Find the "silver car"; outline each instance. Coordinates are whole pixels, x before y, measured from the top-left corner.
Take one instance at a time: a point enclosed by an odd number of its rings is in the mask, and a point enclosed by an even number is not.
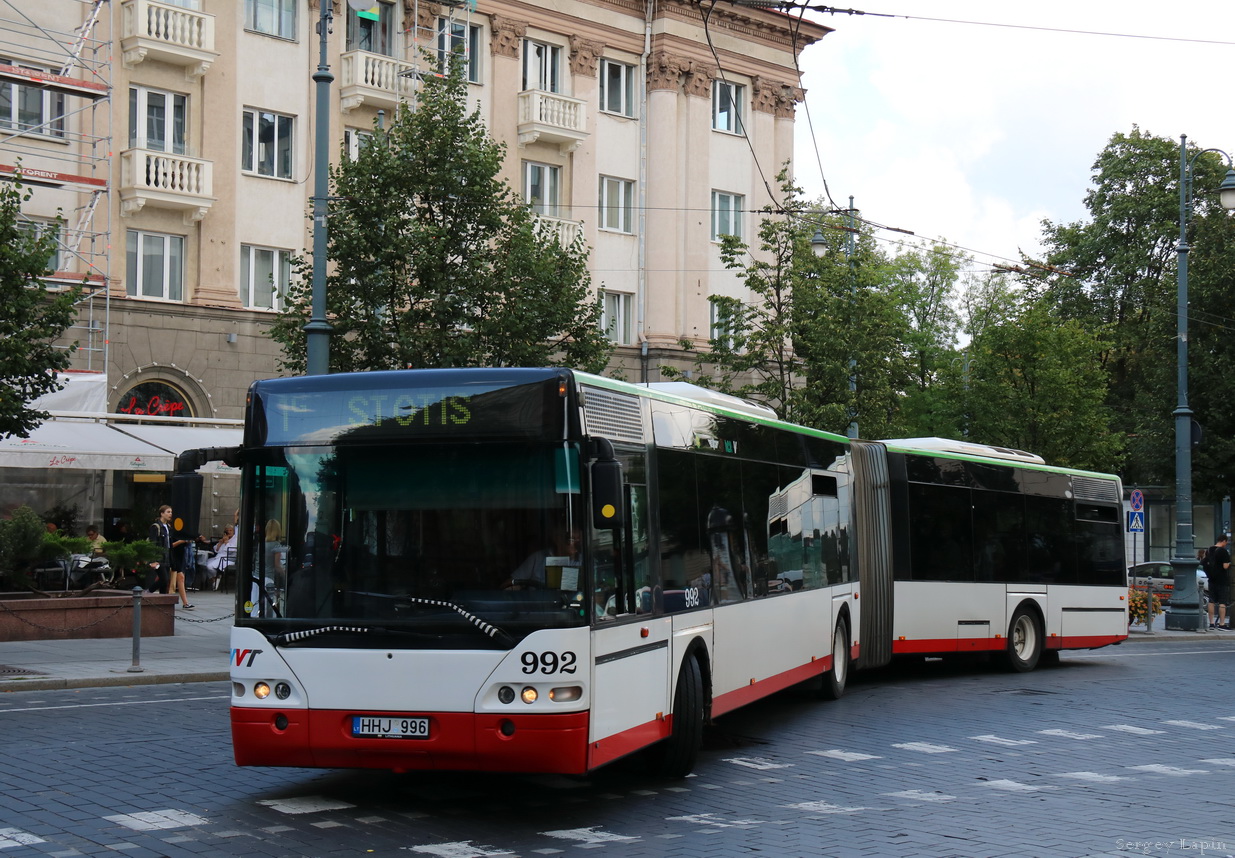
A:
[[[1169,562],[1157,561],[1137,564],[1129,567],[1128,572],[1129,586],[1134,589],[1145,590],[1148,583],[1153,595],[1157,595],[1162,602],[1169,601],[1174,588],[1174,568]],[[1198,567],[1196,573],[1198,586],[1207,601],[1209,593],[1209,584],[1206,572]]]

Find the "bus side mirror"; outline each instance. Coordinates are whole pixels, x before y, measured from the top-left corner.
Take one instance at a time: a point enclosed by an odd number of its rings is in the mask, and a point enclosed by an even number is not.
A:
[[[600,530],[612,529],[624,526],[624,497],[621,463],[614,459],[602,459],[592,463],[591,470],[593,528]]]

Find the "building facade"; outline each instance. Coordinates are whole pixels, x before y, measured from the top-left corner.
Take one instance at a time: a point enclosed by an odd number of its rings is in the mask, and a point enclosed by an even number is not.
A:
[[[65,339],[78,342],[73,369],[107,376],[107,412],[173,420],[237,420],[252,380],[278,374],[278,348],[267,335],[295,256],[311,248],[316,69],[319,64],[321,0],[18,0],[0,14],[0,175],[19,169],[35,194],[25,208],[33,229],[48,229],[57,211],[65,217],[53,283],[88,283],[78,322]],[[716,236],[732,232],[753,240],[760,208],[773,202],[776,173],[792,156],[798,54],[829,30],[765,9],[640,0],[480,0],[468,6],[412,0],[350,0],[332,5],[329,36],[331,160],[349,156],[380,119],[415,96],[419,76],[435,73],[445,51],[464,51],[470,99],[508,153],[503,176],[565,240],[582,231],[589,248],[593,285],[604,294],[606,330],[617,346],[612,367],[632,380],[658,381],[663,363],[686,365],[680,342],[706,342],[712,329],[710,296],[744,296],[741,282],[721,264]],[[228,492],[216,492],[211,524],[231,518]],[[103,492],[113,496],[124,475],[113,475]]]

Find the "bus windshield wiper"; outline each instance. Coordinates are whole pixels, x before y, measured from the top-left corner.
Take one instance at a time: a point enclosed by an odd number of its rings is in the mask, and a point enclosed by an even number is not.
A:
[[[485,621],[455,603],[443,600],[426,599],[403,595],[398,595],[399,600],[418,605],[449,608],[468,621],[473,628],[492,639],[510,646],[514,645],[515,639],[508,633],[499,627]],[[405,632],[379,627],[333,625],[276,635],[270,639],[277,647],[327,633],[339,633],[363,635],[372,634],[417,634],[413,632]]]

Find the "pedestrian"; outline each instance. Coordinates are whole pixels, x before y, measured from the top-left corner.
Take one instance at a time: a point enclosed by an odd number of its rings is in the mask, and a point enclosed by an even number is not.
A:
[[[1207,609],[1210,630],[1230,630],[1226,612],[1227,606],[1231,601],[1231,584],[1230,577],[1231,555],[1227,547],[1228,537],[1224,532],[1206,554],[1207,574],[1209,579],[1210,599]],[[1217,608],[1217,619],[1215,622],[1215,604]]]
[[[169,591],[171,567],[171,536],[170,523],[173,509],[167,504],[160,506],[155,520],[150,527],[149,540],[161,549],[161,556],[159,560],[150,563],[150,570],[147,577],[147,591],[164,594]]]

